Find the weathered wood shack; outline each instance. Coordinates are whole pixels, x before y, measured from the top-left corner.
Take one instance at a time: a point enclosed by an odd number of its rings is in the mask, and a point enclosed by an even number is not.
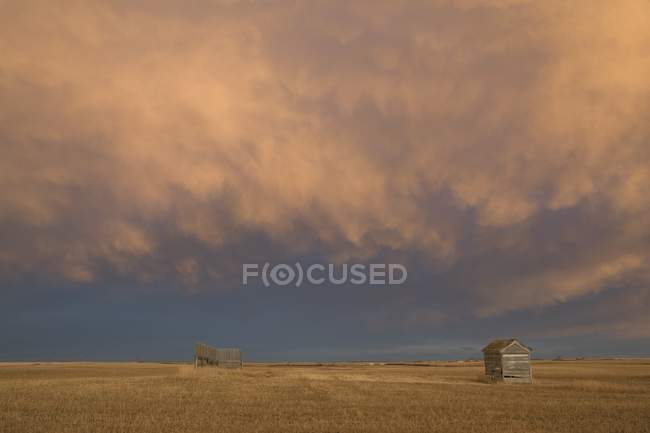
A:
[[[194,363],[195,367],[212,366],[231,368],[239,368],[243,366],[240,348],[217,348],[200,343],[195,344]]]
[[[493,381],[500,381],[508,383],[532,383],[531,355],[532,349],[524,345],[516,339],[508,339],[504,340],[494,340],[483,349],[486,376]]]

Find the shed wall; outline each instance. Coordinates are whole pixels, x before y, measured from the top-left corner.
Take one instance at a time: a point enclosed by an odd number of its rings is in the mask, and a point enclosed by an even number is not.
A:
[[[532,377],[530,365],[530,354],[520,354],[504,353],[502,356],[502,365],[503,379],[505,382],[520,383],[532,383]]]
[[[485,370],[485,374],[489,376],[496,378],[501,376],[501,355],[498,353],[486,353],[484,356]]]
[[[216,348],[200,343],[195,346],[195,366],[215,365],[221,367],[241,367],[242,365],[241,351],[237,348]]]

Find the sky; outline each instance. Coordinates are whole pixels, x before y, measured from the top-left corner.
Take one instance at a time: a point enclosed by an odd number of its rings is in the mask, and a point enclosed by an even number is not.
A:
[[[0,1],[0,360],[188,360],[195,342],[242,348],[245,359],[273,361],[459,359],[476,358],[491,339],[516,337],[534,349],[534,356],[650,356],[650,4],[644,0],[599,1],[465,0],[320,0]],[[242,285],[242,264],[263,263],[399,263],[409,270],[403,285],[315,285],[267,287],[258,282]]]

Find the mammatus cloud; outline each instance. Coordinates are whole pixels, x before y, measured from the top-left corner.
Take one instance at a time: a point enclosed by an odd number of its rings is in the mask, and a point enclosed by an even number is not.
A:
[[[91,284],[119,278],[146,284],[173,279],[187,287],[235,286],[242,263],[254,258],[294,257],[315,254],[339,261],[393,256],[419,267],[433,279],[412,289],[417,293],[446,290],[445,298],[457,298],[465,314],[489,317],[511,311],[550,306],[616,287],[607,305],[628,305],[629,323],[641,320],[647,301],[650,219],[650,106],[650,5],[644,0],[559,2],[476,0],[443,1],[301,2],[279,1],[172,2],[5,2],[0,20],[0,193],[0,271],[4,280],[35,276]],[[436,310],[411,315],[440,322],[446,315]],[[640,304],[628,304],[633,295],[645,300]]]

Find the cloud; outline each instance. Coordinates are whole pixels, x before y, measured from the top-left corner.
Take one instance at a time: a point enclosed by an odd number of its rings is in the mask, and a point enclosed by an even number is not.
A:
[[[416,294],[409,302],[392,293],[386,300],[410,305],[430,296],[431,286],[441,286],[444,307],[468,315],[491,316],[566,302],[615,286],[624,294],[630,278],[648,283],[650,158],[649,138],[650,10],[646,1],[625,0],[613,8],[608,2],[452,1],[294,2],[276,1],[171,2],[71,2],[64,5],[33,1],[5,4],[1,24],[0,104],[0,275],[5,281],[28,276],[94,284],[123,278],[141,284],[172,280],[185,287],[236,287],[241,263],[254,258],[277,259],[315,255],[333,260],[370,260],[388,256],[406,259],[431,281],[410,289]],[[449,314],[433,309],[413,315],[437,323]]]

